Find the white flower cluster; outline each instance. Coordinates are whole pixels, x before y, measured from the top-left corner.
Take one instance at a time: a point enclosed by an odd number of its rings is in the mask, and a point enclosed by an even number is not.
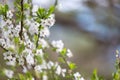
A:
[[[49,28],[54,25],[55,21],[54,16],[53,15],[55,14],[51,14],[49,18],[47,19],[41,19],[41,23],[39,23],[35,21],[33,20],[35,19],[28,20],[30,19],[25,20],[26,24],[26,27],[27,25],[29,29],[28,29],[30,34],[32,35],[37,34],[41,33],[40,34],[39,36],[42,37],[49,37],[50,33]],[[41,27],[41,29],[39,32],[39,28]]]
[[[49,28],[54,25],[55,21],[54,17],[55,19],[55,15],[53,14],[52,14],[47,18],[49,19],[42,19],[41,21],[41,25],[44,27],[48,27]]]
[[[19,37],[20,27],[20,23],[16,25],[13,24],[12,20],[9,19],[5,20],[4,21],[3,17],[0,23],[1,36],[0,37],[0,45],[7,49],[11,47],[15,47],[14,46],[13,38],[15,37]]]
[[[56,50],[57,53],[63,52],[62,51],[64,47],[64,44],[62,40],[57,40],[59,41],[52,41],[52,45]],[[73,56],[72,51],[71,53],[70,49],[67,49],[67,51],[66,56],[70,58],[71,57]]]
[[[44,62],[42,65],[37,65],[34,67],[35,71],[39,72],[40,73],[45,71],[42,71],[46,69],[51,70],[53,68],[55,68],[55,73],[58,75],[63,75],[61,76],[65,77],[66,71],[66,69],[62,69],[58,63],[58,62],[55,63],[51,61],[47,62],[49,63]]]
[[[75,72],[77,73],[74,73],[75,80],[85,80],[83,77],[82,78],[79,72]]]
[[[6,69],[5,68],[4,72],[8,78],[12,78],[14,73],[12,70]]]
[[[47,71],[54,70],[54,74],[52,75],[56,74],[56,75],[64,77],[68,74],[69,70],[61,67],[59,62],[53,62],[50,60],[46,60],[45,53],[45,49],[50,47],[48,46],[50,46],[55,49],[57,53],[61,53],[64,49],[64,43],[60,40],[56,41],[52,41],[52,43],[48,44],[48,43],[45,39],[46,36],[47,38],[50,34],[50,33],[49,29],[53,26],[55,22],[55,18],[54,14],[52,14],[46,19],[41,19],[39,23],[36,19],[37,18],[33,18],[32,19],[30,15],[25,18],[23,22],[23,25],[20,21],[16,23],[13,17],[14,16],[13,11],[9,10],[6,14],[6,18],[3,18],[3,16],[1,16],[0,29],[1,34],[0,39],[0,44],[6,51],[7,52],[3,53],[4,59],[5,60],[7,65],[10,66],[14,67],[18,66],[18,65],[22,67],[22,72],[25,73],[29,72],[30,70],[34,70],[34,72],[43,74],[43,80],[48,80],[49,78],[47,75]],[[9,78],[12,78],[14,73],[12,70],[5,69],[4,71],[5,75]],[[74,76],[75,80],[84,80],[79,73],[76,73],[72,75]],[[66,57],[70,57],[69,58],[73,56],[72,51],[71,53],[70,49],[66,49]],[[33,15],[37,15],[36,13],[38,9],[38,6],[33,6],[33,7],[32,11]],[[22,33],[20,33],[22,28],[23,27]],[[35,78],[31,79],[34,80],[34,79]]]
[[[47,36],[48,37],[50,33],[49,30],[50,27],[53,26],[54,22],[52,21],[56,21],[54,19],[53,13],[48,19],[46,19],[45,18],[45,22],[49,21],[47,22],[49,23],[41,23],[43,22],[39,23],[35,21],[35,20],[31,18],[32,19],[27,18],[24,24],[28,27],[24,27],[23,30],[23,40],[20,39],[20,35],[19,34],[21,29],[21,25],[19,21],[19,24],[14,24],[13,20],[13,15],[12,11],[9,10],[6,14],[7,14],[7,19],[4,19],[1,15],[0,29],[1,33],[0,40],[0,44],[4,49],[9,50],[3,54],[4,58],[5,61],[6,59],[6,64],[10,66],[16,66],[17,64],[22,66],[23,68],[23,72],[26,72],[34,66],[35,66],[34,68],[35,70],[46,69],[45,67],[47,67],[44,65],[47,65],[44,59],[44,54],[42,50],[43,49],[47,48],[48,46],[49,48],[47,41],[43,38]],[[30,39],[30,35],[31,36],[37,35],[40,34],[40,36],[38,36],[38,46],[39,44],[42,48],[39,50],[40,49],[36,49],[35,39]],[[8,78],[12,78],[13,73],[9,70],[5,70],[5,73]],[[42,58],[42,63],[41,65],[37,65],[38,62],[36,58],[35,60],[35,56],[39,56],[39,58]],[[41,25],[42,27],[42,28],[39,32],[39,29]],[[26,47],[22,50],[20,48],[24,47]],[[7,75],[10,73],[11,73],[11,75]],[[47,26],[43,26],[44,25],[49,25]],[[43,21],[44,21],[44,20],[40,20]],[[17,44],[16,42],[17,39]],[[21,52],[19,51],[21,50]],[[23,47],[20,47],[21,46]],[[36,52],[33,52],[34,51]],[[19,53],[20,52],[20,55]],[[44,77],[45,79],[45,76]]]

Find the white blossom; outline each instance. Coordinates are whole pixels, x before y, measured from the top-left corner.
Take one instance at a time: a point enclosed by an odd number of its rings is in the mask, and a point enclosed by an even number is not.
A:
[[[43,76],[43,80],[48,80],[48,76],[44,74]]]
[[[26,57],[26,60],[27,64],[32,65],[34,64],[34,56],[29,53]]]
[[[38,34],[38,28],[40,25],[40,24],[36,22],[32,22],[34,23],[31,23],[29,29],[29,33],[32,35],[36,34],[34,33]]]
[[[5,75],[9,78],[12,78],[14,73],[12,70],[6,69],[4,71]]]
[[[70,49],[67,49],[67,53],[66,54],[69,58],[73,56],[72,51],[71,53]]]
[[[65,77],[66,69],[62,69],[59,64],[56,69],[56,72],[55,73],[59,75],[62,74],[63,77]]]
[[[31,49],[35,49],[35,46],[33,42],[29,40],[27,41],[25,42],[27,43],[25,43],[27,47],[29,47]]]
[[[27,19],[26,18],[25,23],[28,27],[29,26],[31,25],[31,20]]]
[[[47,27],[43,28],[40,32],[40,37],[48,37],[50,34],[49,29]]]
[[[51,43],[54,48],[56,48],[57,53],[58,52],[61,52],[64,46],[64,42],[63,44],[62,40],[57,40],[59,41],[52,41],[52,43]]]
[[[0,45],[3,46],[4,49],[6,47],[6,43],[4,39],[0,39]]]
[[[27,73],[28,70],[27,69],[24,65],[23,67],[22,73],[23,71],[23,73]]]
[[[79,72],[75,72],[77,73],[74,73],[74,76],[75,80],[84,80],[83,76],[82,78]]]
[[[38,34],[38,28],[33,26],[30,26],[29,29],[29,33],[32,35],[36,34],[34,33]]]
[[[7,19],[6,22],[6,24],[11,25],[12,23],[13,22],[9,19]]]
[[[33,7],[32,12],[36,12],[38,10],[39,6],[37,5],[33,5]]]
[[[80,79],[81,80],[85,80],[82,76]]]
[[[51,69],[54,65],[55,64],[51,61],[50,60],[47,64],[48,69]]]
[[[8,27],[9,30],[12,30],[14,28],[13,25],[14,24],[10,24]]]
[[[11,66],[15,66],[16,64],[16,57],[14,57],[12,56],[16,54],[13,54],[13,53],[9,51],[10,52],[6,52],[2,55],[4,56],[4,60],[6,60],[6,64]]]
[[[42,64],[40,65],[42,69],[47,69],[47,66],[45,65],[47,65],[45,61],[43,60]]]
[[[55,18],[54,14],[51,14],[48,19],[41,19],[41,25],[44,27],[50,28],[51,27],[55,24],[55,21],[54,16]]]
[[[42,57],[43,57],[44,54],[43,53],[42,49],[38,49],[40,50],[36,50],[36,55],[38,55]]]
[[[32,12],[34,16],[38,15],[36,13],[36,11],[38,11],[39,6],[37,5],[33,5]]]
[[[20,65],[24,65],[24,59],[21,57],[19,57],[18,60],[18,64]]]
[[[62,69],[62,71],[61,72],[63,77],[65,77],[66,69]]]
[[[46,48],[50,46],[48,44],[47,41],[44,40],[46,39],[40,38],[39,39],[38,44],[42,46],[42,48]]]
[[[25,42],[23,43],[26,43],[29,39],[29,38],[26,32],[23,33],[23,34]]]
[[[32,77],[32,80],[34,80],[36,79]]]
[[[4,53],[3,52],[4,59],[6,60],[13,57],[12,56],[13,53],[9,51]]]
[[[19,33],[21,29],[21,25],[20,22],[17,26],[16,24],[15,30],[19,32],[17,33]]]
[[[62,70],[60,66],[58,66],[56,70],[56,74],[60,75],[61,74],[61,70]]]
[[[32,50],[28,48],[24,48],[26,49],[22,52],[25,53],[27,53],[33,56],[32,54]]]
[[[13,14],[11,10],[7,11],[7,16],[8,18],[12,18],[13,16]]]
[[[6,22],[2,19],[1,18],[0,25],[0,29],[3,29],[6,24]]]
[[[14,66],[16,65],[16,58],[15,57],[11,57],[11,59],[10,57],[6,63],[7,65]]]
[[[42,72],[42,67],[39,65],[38,65],[34,67],[35,71],[40,72]]]

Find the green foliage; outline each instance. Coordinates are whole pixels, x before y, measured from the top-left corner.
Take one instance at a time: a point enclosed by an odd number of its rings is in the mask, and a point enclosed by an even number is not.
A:
[[[65,63],[64,59],[61,57],[59,57],[58,60],[59,62],[64,63]]]
[[[23,74],[19,74],[19,76],[20,80],[26,80],[26,79]]]
[[[46,11],[47,12],[44,8],[39,8],[37,12],[37,16],[41,19],[44,19],[46,15]]]
[[[26,10],[30,8],[30,5],[28,3],[24,3],[23,7],[24,5],[24,10]]]
[[[39,56],[35,56],[35,60],[36,59],[38,64],[41,64],[43,61],[41,57]]]
[[[103,78],[98,76],[97,71],[98,70],[94,70],[93,74],[91,78],[91,80],[105,80]]]
[[[34,44],[36,44],[38,40],[38,36],[36,35],[34,35]]]
[[[19,55],[25,48],[24,44],[23,43],[19,45],[19,53],[18,51]]]
[[[17,46],[19,43],[19,37],[15,37],[14,40],[14,42]]]
[[[48,18],[55,10],[55,6],[51,6],[49,9],[47,15],[46,13],[46,18]]]
[[[66,55],[67,49],[65,48],[60,52],[61,56],[65,57]]]
[[[120,60],[118,56],[116,59],[116,63],[115,68],[116,66],[116,72],[115,72],[111,75],[113,76],[113,80],[120,80]],[[118,55],[118,54],[117,53],[117,55]]]
[[[113,73],[113,80],[120,80],[120,70],[117,70],[117,72]]]
[[[39,8],[37,12],[37,18],[38,16],[37,20],[41,19],[45,19],[49,17],[54,11],[55,10],[55,6],[52,6],[47,10],[43,8]]]
[[[19,80],[33,80],[32,77],[31,73],[29,72],[28,71],[25,75],[21,74],[19,74]]]
[[[9,9],[8,5],[4,4],[6,5],[1,5],[0,3],[0,15],[4,15],[6,18],[6,14]]]
[[[73,70],[77,67],[76,66],[75,63],[70,62],[69,65],[70,69]]]

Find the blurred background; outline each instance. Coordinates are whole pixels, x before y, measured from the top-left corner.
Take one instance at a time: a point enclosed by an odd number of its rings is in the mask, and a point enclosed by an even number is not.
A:
[[[107,80],[112,80],[111,76],[113,71],[115,71],[114,65],[115,63],[115,50],[118,49],[119,51],[120,47],[120,4],[120,0],[58,0],[58,4],[57,9],[55,13],[56,15],[56,24],[50,29],[51,33],[51,35],[49,38],[50,41],[55,40],[59,40],[60,38],[64,42],[66,47],[70,49],[71,49],[72,53],[73,51],[74,57],[70,59],[72,61],[76,63],[78,67],[77,66],[77,71],[79,71],[83,76],[88,78],[87,80],[89,80],[89,76],[90,77],[94,69],[97,69],[99,74],[100,75],[106,78],[104,79]],[[33,0],[33,3],[40,6],[41,7],[48,8],[49,6],[54,4],[55,0]],[[11,4],[13,0],[8,0],[9,5],[12,7],[13,4]],[[1,49],[0,51],[1,53]]]

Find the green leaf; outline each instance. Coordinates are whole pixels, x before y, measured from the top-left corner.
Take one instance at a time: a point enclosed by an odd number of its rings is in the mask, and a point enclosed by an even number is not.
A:
[[[103,78],[98,76],[97,71],[98,70],[94,70],[93,73],[92,78],[91,76],[91,80],[105,80]]]
[[[47,19],[55,10],[55,6],[51,6],[49,9],[47,14],[46,17]]]
[[[34,35],[34,41],[36,45],[37,39],[38,41],[38,36],[36,35]]]
[[[44,19],[47,11],[43,8],[39,8],[37,12],[37,14],[40,19]]]
[[[28,9],[29,9],[30,5],[28,3],[24,3],[24,5],[23,5],[25,10]]]
[[[112,74],[113,78],[113,80],[120,80],[120,73],[118,69],[116,72]]]
[[[21,6],[18,4],[16,4],[17,9],[20,10],[21,10]]]
[[[99,80],[98,76],[97,75],[97,70],[95,70],[94,69],[93,74],[91,78],[91,80]]]
[[[26,79],[23,74],[17,74],[19,75],[19,79],[22,80],[26,80]]]
[[[38,45],[37,49],[42,49],[42,45]]]
[[[39,56],[35,56],[35,58],[37,61],[37,63],[41,64],[43,62],[41,57]]]
[[[75,63],[71,63],[73,62],[69,63],[69,66],[71,70],[74,70],[76,67]]]
[[[25,48],[24,44],[20,44],[19,51],[18,53],[20,54]]]
[[[64,57],[65,57],[67,52],[67,49],[65,48],[59,53]]]
[[[5,7],[5,11],[6,13],[9,9],[8,5],[6,3]]]
[[[17,44],[19,43],[19,37],[15,37],[14,39],[14,43]]]
[[[19,80],[32,80],[32,76],[30,72],[28,72],[24,75],[22,74],[18,74],[19,78]]]
[[[14,52],[14,49],[11,47],[7,49],[10,50],[8,51]]]
[[[8,5],[1,5],[0,3],[0,15],[2,15],[6,16],[6,14],[9,9]]]
[[[65,63],[64,59],[62,57],[58,57],[58,61],[62,63]]]
[[[27,71],[26,76],[28,80],[32,80],[32,76],[30,72],[28,72]]]

